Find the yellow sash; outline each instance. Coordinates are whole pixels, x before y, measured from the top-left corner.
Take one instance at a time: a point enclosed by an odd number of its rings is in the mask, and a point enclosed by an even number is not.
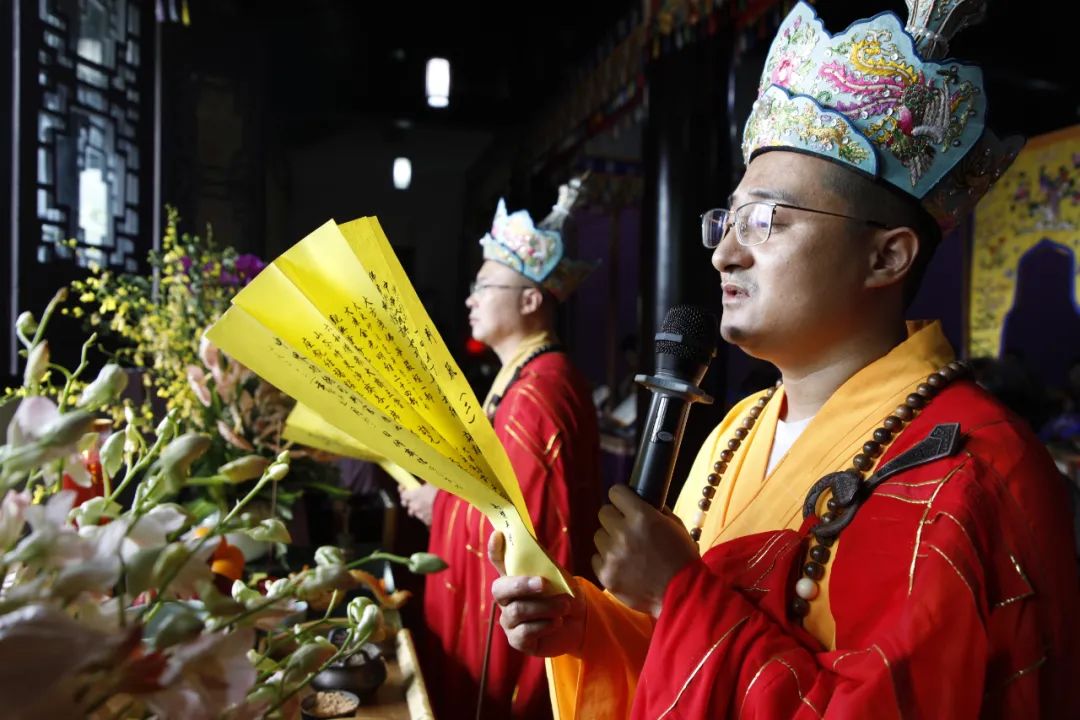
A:
[[[909,323],[907,340],[851,377],[828,399],[768,478],[765,474],[783,398],[782,387],[774,396],[730,462],[704,522],[701,546],[704,550],[731,539],[779,528],[797,529],[802,523],[802,506],[809,487],[825,474],[845,469],[877,426],[930,374],[955,357],[937,322],[929,323]],[[705,480],[733,432],[760,396],[754,396],[736,405],[702,447],[674,510],[687,525],[693,519]],[[828,648],[834,648],[835,623],[829,611],[828,564],[819,597],[811,605],[811,612],[804,622],[808,630]]]
[[[558,338],[551,332],[544,330],[524,338],[509,361],[502,366],[494,379],[483,406],[489,416],[493,413],[492,402],[495,397],[503,395],[515,374],[534,351],[545,345],[558,343]]]

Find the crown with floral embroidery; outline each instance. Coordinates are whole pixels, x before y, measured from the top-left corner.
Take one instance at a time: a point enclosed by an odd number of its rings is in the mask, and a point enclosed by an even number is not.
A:
[[[758,153],[771,149],[791,149],[829,158],[884,181],[917,199],[945,230],[966,214],[1012,162],[1023,143],[1018,137],[1001,141],[985,126],[986,102],[980,69],[960,62],[929,62],[945,54],[952,34],[982,18],[985,0],[907,0],[910,17],[906,29],[892,12],[855,23],[839,35],[830,35],[809,5],[800,1],[782,23],[770,49],[755,102],[743,134],[743,154],[747,164]]]
[[[566,299],[595,267],[595,263],[572,260],[566,257],[562,234],[562,226],[580,195],[585,175],[560,186],[558,200],[551,212],[539,225],[535,225],[529,213],[525,209],[508,214],[504,200],[500,198],[490,232],[481,239],[484,259],[498,262],[511,268],[551,292],[560,302]]]

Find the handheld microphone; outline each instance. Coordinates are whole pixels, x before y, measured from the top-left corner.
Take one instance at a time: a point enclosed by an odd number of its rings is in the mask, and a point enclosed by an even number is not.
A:
[[[651,376],[640,374],[635,376],[635,382],[649,389],[653,393],[639,448],[629,484],[642,499],[659,509],[665,505],[690,406],[695,403],[711,404],[713,399],[698,387],[717,351],[719,331],[716,315],[702,308],[689,305],[678,305],[669,310],[656,337],[656,374]]]

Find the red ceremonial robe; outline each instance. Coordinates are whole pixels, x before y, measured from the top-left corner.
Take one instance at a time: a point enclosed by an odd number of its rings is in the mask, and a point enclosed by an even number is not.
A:
[[[863,718],[1080,717],[1075,689],[1078,672],[1078,587],[1064,482],[1037,440],[1021,422],[971,383],[959,382],[943,390],[893,442],[881,460],[886,461],[921,441],[937,423],[959,423],[963,439],[959,454],[893,476],[877,488],[833,546],[808,617],[798,621],[787,615],[807,552],[808,526],[801,513],[807,491],[818,478],[849,466],[883,418],[954,355],[937,324],[912,323],[907,340],[854,375],[833,394],[770,474],[766,468],[783,397],[782,387],[763,410],[714,489],[700,544],[705,555],[682,570],[669,584],[659,620],[631,610],[587,582],[578,583],[588,608],[581,647],[550,662],[561,720],[642,718],[813,717]],[[760,394],[739,402],[704,444],[675,507],[677,516],[694,525],[704,482]]]
[[[1080,655],[1078,587],[1065,488],[1045,450],[1025,425],[970,382],[957,382],[932,401],[891,446],[883,462],[919,442],[938,423],[959,422],[963,440],[959,453],[899,474],[880,485],[841,534],[830,564],[830,605],[835,624],[834,650],[826,648],[788,614],[800,568],[806,560],[809,520],[797,531],[786,529],[746,536],[718,545],[678,574],[669,585],[637,688],[632,718],[961,718],[1080,717]]]
[[[557,563],[580,574],[591,574],[592,536],[598,526],[597,514],[603,498],[599,475],[599,445],[596,415],[587,381],[562,352],[547,352],[527,362],[498,405],[492,424],[513,466],[540,543]],[[435,501],[429,549],[448,561],[449,569],[426,578],[424,610],[430,638],[425,659],[425,678],[438,719],[474,718],[491,602],[490,585],[497,576],[485,553],[492,527],[478,510],[448,493],[439,492]],[[543,659],[524,656],[510,648],[496,616],[484,701],[484,718],[499,719],[552,717]]]

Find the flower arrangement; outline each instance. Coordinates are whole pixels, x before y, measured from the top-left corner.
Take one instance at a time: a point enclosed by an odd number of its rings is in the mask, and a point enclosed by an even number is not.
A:
[[[379,552],[349,563],[340,548],[325,546],[315,552],[313,566],[275,578],[245,573],[244,562],[224,537],[233,532],[263,541],[290,542],[289,533],[280,519],[254,517],[248,510],[256,498],[291,474],[293,462],[287,449],[266,462],[215,468],[212,475],[229,477],[240,497],[212,522],[202,521],[175,502],[183,490],[209,478],[196,470],[212,446],[212,438],[183,424],[181,408],[174,406],[151,432],[144,431],[130,406],[117,413],[116,403],[127,377],[110,363],[89,384],[79,380],[86,363],[72,372],[48,362],[44,334],[48,317],[63,299],[63,291],[53,300],[39,324],[28,312],[20,316],[18,333],[27,362],[24,381],[0,456],[0,683],[4,690],[4,717],[23,718],[290,718],[298,715],[298,695],[318,673],[388,632],[381,609],[401,603],[402,596],[386,596],[374,585],[375,599],[347,594],[370,577],[354,568],[379,557],[424,574],[446,567],[437,557],[422,552],[407,558]],[[308,620],[313,602],[326,611]],[[48,376],[64,378],[53,386]],[[335,629],[336,644],[326,636]]]
[[[265,264],[254,255],[239,254],[234,248],[217,243],[209,227],[203,237],[179,232],[180,217],[174,208],[167,208],[167,225],[161,249],[149,255],[149,274],[115,273],[90,263],[90,276],[71,285],[72,303],[60,312],[82,318],[99,331],[103,348],[112,361],[123,366],[145,369],[141,374],[145,400],[135,407],[135,418],[150,427],[169,412],[184,426],[208,435],[212,442],[197,463],[196,471],[208,478],[201,486],[189,487],[183,499],[187,507],[200,518],[223,513],[239,498],[232,484],[255,478],[280,453],[289,448],[293,466],[288,480],[276,485],[251,508],[264,516],[291,519],[293,502],[306,490],[315,489],[333,495],[346,494],[336,485],[337,473],[328,456],[310,449],[293,447],[280,436],[294,401],[204,340],[203,332],[225,312],[233,295],[262,270]],[[208,472],[209,468],[226,467],[224,476]],[[123,408],[114,408],[118,420]]]

